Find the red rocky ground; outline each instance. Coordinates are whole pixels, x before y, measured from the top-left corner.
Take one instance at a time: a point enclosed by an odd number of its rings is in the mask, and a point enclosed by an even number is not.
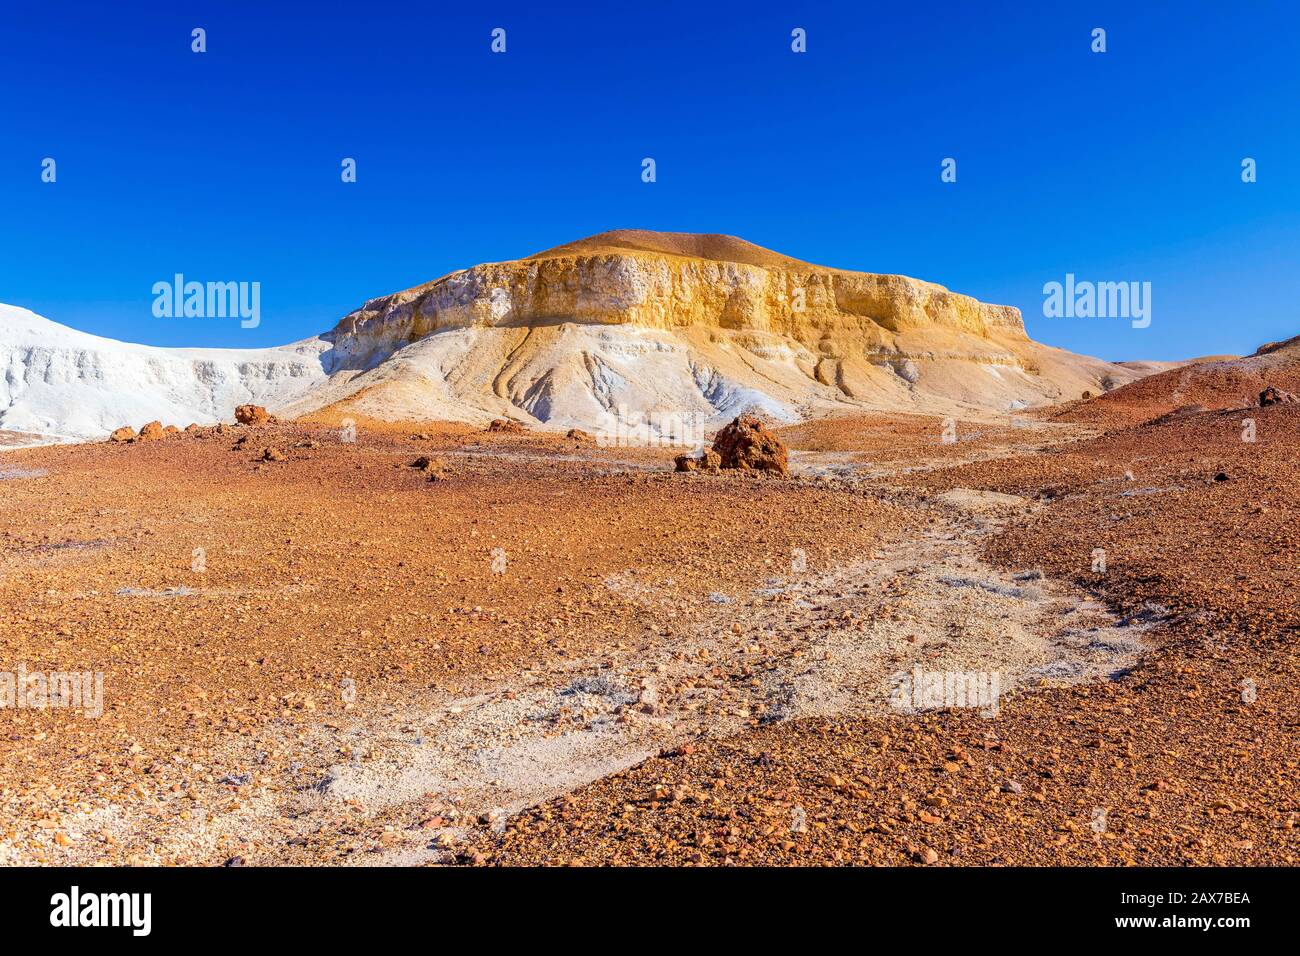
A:
[[[1196,414],[1133,428],[1122,415],[1079,426],[957,423],[956,441],[943,441],[943,422],[912,416],[848,418],[778,431],[791,446],[791,477],[672,474],[673,450],[602,449],[589,440],[432,426],[363,429],[352,444],[326,424],[245,426],[138,443],[20,449],[4,453],[0,526],[0,668],[102,670],[106,710],[98,721],[65,712],[0,710],[0,862],[293,863],[457,861],[502,864],[1294,864],[1300,851],[1300,699],[1297,682],[1300,406]],[[574,661],[647,662],[712,613],[710,602],[761,588],[801,550],[812,567],[847,567],[936,527],[935,494],[977,488],[1027,500],[975,541],[992,566],[1029,569],[1150,623],[1147,654],[1113,681],[1019,689],[992,719],[964,709],[916,715],[865,711],[765,722],[723,701],[715,727],[570,788],[493,824],[456,819],[459,798],[446,791],[391,804],[356,795],[307,806],[332,766],[364,768],[433,701],[489,694],[502,708],[534,682],[561,681]],[[702,681],[746,687],[799,648],[769,630],[737,635],[736,657],[711,659]],[[629,599],[629,580],[658,588],[654,601]],[[889,583],[870,597],[888,620]],[[435,855],[391,856],[429,841]],[[1255,419],[1255,442],[1242,441],[1244,416]],[[509,571],[493,570],[499,548]],[[421,455],[438,467],[409,467]]]

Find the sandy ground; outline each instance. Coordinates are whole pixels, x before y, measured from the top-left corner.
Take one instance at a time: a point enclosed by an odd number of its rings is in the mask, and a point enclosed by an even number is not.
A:
[[[235,429],[136,445],[97,444],[8,450],[0,463],[0,670],[103,672],[105,709],[98,720],[67,709],[0,709],[0,861],[15,863],[301,864],[594,863],[1294,863],[1296,858],[1295,515],[1283,489],[1295,480],[1300,414],[1284,407],[1259,411],[1259,441],[1247,446],[1220,413],[1119,432],[1034,418],[955,425],[916,416],[847,418],[784,430],[796,472],[788,479],[671,474],[672,449],[605,448],[552,435],[494,435],[454,426],[368,427],[352,442],[324,423]],[[995,706],[930,707],[898,689],[919,672],[998,675]],[[429,455],[439,481],[409,464]]]

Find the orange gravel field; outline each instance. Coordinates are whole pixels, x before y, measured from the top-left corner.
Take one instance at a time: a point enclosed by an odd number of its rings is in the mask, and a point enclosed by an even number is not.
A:
[[[15,448],[0,463],[0,670],[103,672],[103,713],[9,707],[0,711],[0,863],[527,865],[547,864],[1294,865],[1300,852],[1300,701],[1298,697],[1300,406],[1202,412],[1134,426],[1128,416],[955,423],[904,415],[838,418],[777,430],[792,449],[790,477],[672,472],[673,449],[611,448],[557,435],[364,422],[354,443],[329,422],[215,428],[156,441]],[[1004,674],[996,713],[956,705],[913,711],[891,704],[887,681],[924,667]],[[1244,417],[1255,420],[1255,442],[1242,441]]]

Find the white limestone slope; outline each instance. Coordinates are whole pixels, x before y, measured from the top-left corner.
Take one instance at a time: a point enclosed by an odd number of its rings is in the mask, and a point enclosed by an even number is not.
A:
[[[845,407],[836,390],[816,384],[790,358],[765,358],[706,334],[677,333],[631,325],[601,326],[568,321],[535,328],[446,328],[428,334],[392,352],[369,368],[336,372],[331,381],[284,409],[288,415],[310,413],[332,405],[338,413],[392,420],[447,420],[483,424],[500,416],[555,430],[578,428],[602,434],[639,421],[651,433],[678,429],[713,429],[749,409],[778,420],[792,422]]]
[[[183,427],[191,422],[209,424],[230,416],[235,405],[252,402],[274,409],[300,397],[327,378],[322,357],[331,345],[320,339],[265,349],[169,349],[126,343],[80,332],[18,307],[0,304],[0,429],[35,433],[62,439],[98,438],[125,424],[136,428],[153,419]]]

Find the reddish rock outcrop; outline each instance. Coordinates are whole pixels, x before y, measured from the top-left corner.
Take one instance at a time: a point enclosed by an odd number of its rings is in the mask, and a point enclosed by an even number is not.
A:
[[[492,421],[486,430],[490,432],[509,433],[520,433],[526,430],[522,424],[514,420],[509,419],[499,418]]]
[[[721,466],[721,456],[712,449],[706,449],[697,455],[689,453],[677,456],[674,460],[677,472],[706,471],[716,473]]]
[[[720,468],[727,469],[760,470],[782,475],[788,474],[788,455],[786,445],[771,432],[761,418],[754,414],[746,413],[738,417],[718,432],[713,443],[713,449],[720,457]]]
[[[135,431],[129,426],[121,426],[113,431],[109,436],[109,440],[113,442],[128,442],[134,439],[135,435]]]
[[[1300,403],[1300,399],[1294,394],[1277,388],[1273,386],[1268,386],[1260,393],[1259,402],[1260,407],[1265,407],[1277,404],[1295,404]]]
[[[166,434],[163,427],[159,421],[153,421],[142,426],[137,436],[137,440],[142,441],[161,440]]]
[[[236,421],[245,425],[260,425],[274,423],[276,419],[268,413],[265,407],[251,404],[239,405],[235,410]]]

